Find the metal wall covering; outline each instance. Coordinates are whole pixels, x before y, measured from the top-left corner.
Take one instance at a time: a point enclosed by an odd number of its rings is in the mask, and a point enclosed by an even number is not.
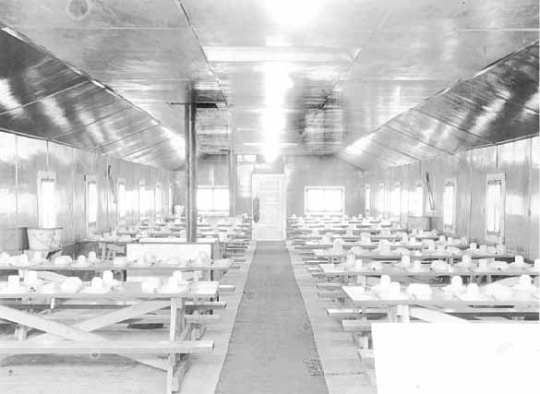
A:
[[[426,189],[424,196],[424,214],[431,217],[433,227],[442,232],[442,209],[444,180],[448,178],[457,178],[456,203],[456,236],[465,236],[474,241],[485,242],[485,221],[486,175],[504,173],[506,178],[505,237],[505,242],[509,249],[533,259],[538,257],[539,242],[538,231],[538,167],[538,136],[495,146],[490,146],[438,157],[402,166],[363,172],[363,185],[369,183],[371,187],[373,213],[378,215],[377,204],[381,197],[379,187],[380,183],[384,183],[387,192],[397,182],[401,183],[403,189],[413,190],[416,181],[423,179],[428,172],[436,209],[430,212]],[[402,223],[406,222],[402,215]]]
[[[17,167],[16,136],[5,133],[0,133],[0,249],[9,252],[17,250],[19,234],[17,228],[17,196],[14,190],[16,187]]]
[[[57,225],[63,228],[62,237],[62,241],[65,245],[74,241],[73,206],[74,191],[73,190],[74,173],[73,162],[73,149],[70,147],[50,143],[47,150],[48,164],[49,171],[54,172],[56,181],[55,186],[55,204]]]
[[[533,175],[531,169],[531,139],[527,139],[510,144],[505,144],[497,146],[497,171],[505,174],[506,178],[505,223],[505,242],[508,247],[521,253],[526,254],[530,253],[529,246],[526,242],[530,229],[530,218],[529,214],[530,200],[530,177]]]
[[[28,247],[25,228],[39,225],[38,210],[38,172],[43,171],[54,172],[56,181],[55,190],[55,208],[57,215],[57,225],[64,229],[62,242],[67,245],[86,237],[85,186],[85,175],[97,176],[98,186],[98,232],[111,231],[118,223],[116,207],[107,175],[107,169],[110,164],[113,185],[116,189],[118,178],[126,179],[126,194],[136,202],[128,201],[126,221],[128,225],[136,223],[139,219],[138,193],[139,181],[143,179],[147,188],[153,195],[157,181],[161,183],[163,199],[163,212],[167,212],[169,181],[174,176],[173,172],[140,165],[104,155],[36,139],[0,132],[0,195],[2,202],[0,209],[0,249],[13,253]],[[150,206],[146,214],[153,214],[154,206]]]
[[[540,198],[539,186],[540,174],[540,137],[536,137],[531,139],[530,149],[531,147],[531,167],[529,200],[530,200],[530,219],[528,236],[529,242],[529,254],[531,258],[540,258],[540,242],[539,244],[540,236],[540,222],[539,218]]]

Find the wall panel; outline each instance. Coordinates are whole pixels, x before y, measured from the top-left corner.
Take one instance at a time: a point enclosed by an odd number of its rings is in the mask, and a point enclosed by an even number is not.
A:
[[[442,232],[442,221],[443,183],[446,178],[457,178],[456,223],[456,236],[467,236],[470,240],[482,242],[485,240],[485,220],[486,176],[489,174],[506,173],[505,241],[509,249],[532,258],[538,258],[539,223],[538,221],[539,201],[538,182],[539,156],[538,150],[539,138],[535,137],[496,146],[492,146],[426,160],[406,166],[367,172],[363,174],[364,182],[372,184],[372,207],[376,202],[379,183],[384,182],[388,192],[390,186],[398,180],[405,184],[412,190],[417,179],[424,178],[425,172],[429,174],[436,210],[430,211],[426,192],[424,198],[425,216],[432,216],[432,227]]]
[[[528,254],[529,250],[529,245],[522,241],[528,239],[529,227],[529,193],[531,170],[531,140],[527,139],[508,144],[498,146],[498,172],[506,173],[505,242],[510,249],[518,251],[520,253]]]
[[[41,140],[18,136],[0,131],[0,249],[12,253],[27,248],[26,226],[39,226],[37,191],[39,171],[50,171],[56,174],[56,197],[57,225],[63,227],[63,243],[67,246],[75,241],[86,237],[85,188],[85,175],[97,175],[99,204],[98,219],[98,232],[109,231],[117,225],[116,208],[107,179],[107,165],[111,165],[114,181],[119,177],[126,179],[126,187],[129,192],[137,192],[139,179],[144,179],[149,190],[155,190],[155,184],[159,178],[164,185],[165,197],[167,197],[168,180],[177,174],[164,170],[138,165],[118,159]],[[128,204],[128,226],[138,221],[138,207],[133,209],[132,204]],[[133,221],[132,211],[137,213]],[[153,214],[153,206],[148,212]]]
[[[56,177],[56,186],[55,184],[56,200],[57,225],[63,228],[62,235],[62,243],[65,244],[71,243],[75,240],[74,236],[73,219],[73,196],[74,192],[73,187],[74,169],[72,165],[73,161],[73,148],[61,145],[50,143],[48,146],[48,156],[49,170],[55,173]]]
[[[38,171],[47,171],[47,141],[33,139],[17,136],[17,143],[17,225],[19,233],[17,250],[22,250],[28,246],[25,228],[29,226],[39,226],[37,191],[37,181]]]
[[[530,218],[528,243],[529,255],[532,258],[540,258],[539,247],[539,242],[540,236],[539,229],[540,225],[539,218],[539,212],[540,198],[539,187],[540,151],[540,137],[536,137],[531,140],[530,149],[531,147],[531,165],[530,186],[530,196],[529,200],[530,208]]]
[[[18,250],[19,240],[19,233],[17,230],[17,204],[16,183],[17,170],[16,165],[17,161],[16,140],[16,136],[4,133],[0,133],[0,251],[12,252]]]

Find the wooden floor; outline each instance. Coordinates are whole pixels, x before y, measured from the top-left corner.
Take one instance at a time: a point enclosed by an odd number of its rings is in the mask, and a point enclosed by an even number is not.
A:
[[[331,300],[318,297],[319,290],[316,286],[317,280],[313,278],[307,269],[308,266],[303,264],[301,256],[289,246],[291,258],[296,279],[304,300],[308,315],[311,322],[317,347],[329,392],[333,394],[376,394],[376,384],[371,373],[363,366],[358,356],[358,346],[354,342],[350,333],[344,331],[340,321],[328,316],[326,309],[336,307],[336,303]]]

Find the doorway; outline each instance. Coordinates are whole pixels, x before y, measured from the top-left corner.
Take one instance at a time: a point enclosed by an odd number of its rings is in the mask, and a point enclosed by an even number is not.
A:
[[[285,240],[286,216],[286,205],[285,176],[282,174],[252,174],[252,197],[254,202],[258,198],[259,210],[259,215],[258,222],[253,222],[253,240]]]

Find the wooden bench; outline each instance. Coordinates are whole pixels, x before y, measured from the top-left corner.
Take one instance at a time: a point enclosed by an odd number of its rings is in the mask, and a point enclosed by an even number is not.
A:
[[[188,312],[196,310],[202,311],[213,310],[219,310],[226,309],[228,303],[221,301],[200,301],[198,302],[188,301],[185,303],[186,311]]]
[[[370,308],[363,311],[361,309],[347,308],[327,308],[327,312],[328,316],[338,319],[349,319],[354,318],[352,319],[359,318],[363,314],[365,314],[371,318],[377,319],[382,318],[386,316],[386,312],[380,309],[376,308]]]
[[[317,293],[319,298],[332,299],[345,299],[346,295],[344,293],[341,289],[337,290],[334,290],[320,291]]]
[[[2,342],[0,345],[0,354],[10,355],[23,354],[92,354],[96,353],[107,354],[187,354],[211,352],[214,347],[214,341],[126,341],[118,340],[108,341],[95,341],[91,342],[83,341],[65,341],[46,343],[48,342],[31,342],[33,341],[19,342],[13,341],[13,343]]]
[[[185,315],[184,318],[186,324],[216,324],[220,322],[220,316],[218,315],[200,314],[194,314],[192,315]]]
[[[371,325],[373,321],[364,320],[356,319],[345,319],[347,320],[342,320],[342,326],[344,331],[347,332],[370,332],[371,330]]]
[[[320,282],[322,283],[317,283],[316,286],[318,289],[335,290],[341,290],[342,286],[343,285],[339,283],[325,282]]]
[[[219,285],[218,289],[220,294],[224,293],[228,293],[228,294],[236,292],[235,291],[235,286],[233,285]]]

